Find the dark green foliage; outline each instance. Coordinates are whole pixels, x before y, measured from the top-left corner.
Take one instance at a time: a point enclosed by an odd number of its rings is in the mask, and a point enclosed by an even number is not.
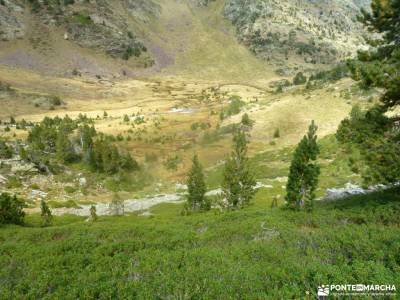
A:
[[[372,11],[371,13],[364,10],[362,20],[369,30],[380,33],[381,39],[370,41],[374,48],[368,52],[360,52],[359,57],[359,61],[350,62],[351,70],[354,78],[357,80],[361,79],[365,87],[375,86],[384,88],[386,92],[382,99],[383,103],[388,107],[392,107],[400,103],[400,75],[397,73],[400,66],[400,20],[398,16],[400,15],[400,0],[374,0],[371,5]]]
[[[0,159],[8,159],[12,158],[13,154],[13,150],[5,141],[0,138]]]
[[[245,104],[245,102],[243,102],[239,96],[233,96],[230,98],[230,102],[229,105],[225,108],[223,112],[222,119],[226,117],[232,116],[240,113],[240,112],[242,108]]]
[[[24,219],[25,213],[22,211],[26,204],[22,200],[18,199],[15,195],[13,196],[7,193],[2,193],[0,196],[0,224],[15,224],[20,225],[24,223]]]
[[[62,103],[61,99],[59,98],[61,97],[56,96],[52,96],[50,100],[51,105],[58,106],[60,106]]]
[[[31,7],[31,11],[34,13],[36,13],[40,11],[41,7],[41,6],[38,0],[28,0],[29,4],[30,2]]]
[[[115,139],[111,136],[105,136],[97,133],[94,127],[89,125],[92,121],[82,114],[77,120],[71,120],[68,116],[63,119],[57,118],[52,119],[46,118],[30,130],[27,141],[29,146],[27,151],[27,159],[39,166],[44,165],[50,167],[53,156],[60,162],[64,164],[81,161],[90,166],[93,171],[102,172],[109,174],[114,174],[123,171],[134,171],[139,169],[138,163],[128,154],[124,154],[119,151],[117,147],[112,144]]]
[[[241,122],[242,125],[246,127],[250,127],[249,128],[253,127],[254,123],[255,123],[253,119],[252,121],[246,112],[242,117]]]
[[[90,208],[90,213],[92,222],[93,221],[97,221],[98,217],[96,211],[96,206],[92,205]]]
[[[176,171],[178,169],[178,165],[182,162],[181,158],[177,155],[169,157],[168,157],[164,163],[164,167],[165,166],[167,170],[172,170]]]
[[[88,154],[87,153],[93,146],[93,140],[97,134],[95,129],[92,125],[91,127],[86,124],[84,124],[84,125],[78,128],[78,132],[80,145],[84,154]]]
[[[87,13],[83,12],[75,12],[71,18],[71,21],[77,23],[81,25],[85,25],[85,26],[94,24],[93,21]]]
[[[304,207],[308,210],[312,210],[314,205],[315,191],[317,187],[320,168],[316,162],[319,152],[319,148],[317,144],[317,137],[316,135],[317,127],[312,120],[312,122],[307,133],[300,142],[296,149],[291,163],[286,190],[286,200],[290,208],[297,209]]]
[[[27,161],[27,154],[25,148],[22,146],[20,146],[18,150],[20,152],[18,153],[21,159],[25,161],[26,159]]]
[[[42,226],[46,227],[52,224],[53,217],[50,209],[45,200],[41,200],[41,202],[40,206],[41,210]]]
[[[327,71],[321,71],[311,75],[309,79],[309,82],[314,81],[331,82],[335,82],[341,79],[350,75],[350,71],[348,65],[343,63],[338,65],[331,69]]]
[[[355,144],[360,151],[364,164],[364,168],[360,170],[366,184],[381,183],[394,183],[399,179],[400,173],[400,157],[399,132],[392,129],[392,120],[383,114],[384,108],[378,106],[365,112],[361,111],[360,108],[354,107],[349,117],[342,121],[337,132],[337,140],[349,147]]]
[[[68,137],[68,134],[62,129],[60,129],[57,135],[55,150],[56,155],[57,159],[63,163],[71,163],[78,159],[78,155],[75,152],[72,144]]]
[[[280,138],[280,132],[279,128],[276,128],[273,135],[274,138]]]
[[[301,85],[306,83],[307,82],[307,78],[302,72],[298,72],[294,78],[293,80],[293,84],[296,85]]]
[[[93,147],[89,149],[88,158],[88,162],[91,168],[95,171],[104,172],[110,174],[115,174],[121,170],[125,170],[130,171],[139,169],[137,162],[128,154],[124,155],[119,152],[116,146],[112,145],[106,138],[102,138],[93,142]]]
[[[47,152],[55,152],[56,144],[59,131],[62,131],[65,135],[69,135],[71,133],[76,129],[78,125],[78,121],[74,121],[67,116],[62,119],[58,117],[52,118],[45,117],[42,122],[35,125],[30,131],[28,135],[27,141],[31,149],[44,151]]]
[[[378,107],[373,107],[363,116],[358,117],[352,116],[341,123],[337,134],[338,140],[349,146],[355,145],[359,150],[366,167],[362,171],[363,178],[367,184],[379,182],[392,183],[397,181],[400,177],[400,134],[396,124],[396,118],[387,117],[386,112],[390,109],[396,108],[400,103],[400,76],[398,71],[400,67],[400,17],[400,0],[373,0],[370,12],[363,11],[362,20],[369,30],[379,33],[380,39],[371,41],[372,50],[364,52],[359,52],[358,60],[349,61],[348,65],[354,79],[360,81],[360,85],[364,88],[378,87],[384,89],[384,94]]]
[[[199,209],[206,210],[210,209],[209,201],[206,199],[205,194],[207,189],[204,178],[203,169],[198,159],[197,155],[194,155],[192,162],[192,166],[188,174],[187,183],[188,190],[187,203],[187,208],[192,211],[201,210]]]
[[[125,50],[122,56],[123,59],[125,60],[129,60],[131,56],[139,57],[142,51],[145,49],[138,46],[134,45],[136,46],[128,46]]]
[[[7,83],[0,81],[0,91],[3,91],[8,92],[12,91],[12,90],[11,86]]]
[[[254,188],[256,184],[247,155],[247,145],[248,143],[246,134],[240,126],[234,133],[233,142],[233,150],[230,157],[225,161],[224,174],[222,185],[222,195],[228,203],[230,208],[241,208],[247,205],[249,205],[255,194],[255,190]]]

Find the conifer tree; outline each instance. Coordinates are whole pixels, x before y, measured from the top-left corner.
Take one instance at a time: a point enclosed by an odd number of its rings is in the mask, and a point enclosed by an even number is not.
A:
[[[73,161],[73,156],[74,156],[72,144],[68,138],[68,135],[64,130],[60,129],[57,135],[56,143],[55,148],[56,152],[56,156],[58,160],[64,163]]]
[[[49,226],[52,222],[52,214],[50,209],[47,204],[45,200],[41,200],[41,209],[42,225],[45,226]]]
[[[317,144],[317,138],[316,134],[317,128],[313,120],[307,134],[303,138],[296,148],[291,164],[286,189],[287,194],[286,197],[287,203],[290,208],[297,209],[304,207],[308,210],[312,210],[315,197],[315,192],[318,182],[318,178],[320,171],[318,164],[316,162],[319,152],[319,148]]]
[[[250,203],[255,194],[255,190],[254,188],[256,184],[254,177],[252,173],[247,155],[247,145],[248,143],[246,135],[242,127],[238,127],[235,132],[233,139],[234,144],[232,153],[225,163],[224,176],[222,186],[222,195],[227,201],[231,208],[240,208]]]
[[[400,178],[400,133],[397,126],[398,117],[393,114],[387,114],[389,110],[394,111],[400,107],[400,78],[399,74],[400,64],[400,0],[372,0],[370,10],[363,10],[363,15],[361,19],[367,29],[377,34],[371,35],[372,39],[368,40],[371,47],[367,50],[359,51],[358,59],[347,62],[353,78],[360,82],[363,88],[379,87],[383,93],[379,103],[375,106],[368,109],[364,115],[360,115],[356,118],[352,116],[342,122],[337,133],[337,137],[340,142],[348,146],[356,146],[360,152],[364,167],[361,172],[365,184],[369,185],[378,183],[389,184],[396,183]]]
[[[208,207],[207,201],[205,196],[206,190],[206,186],[202,167],[200,163],[197,155],[194,155],[192,162],[192,166],[188,174],[187,184],[188,188],[187,204],[189,209],[193,211],[201,209],[207,209]]]

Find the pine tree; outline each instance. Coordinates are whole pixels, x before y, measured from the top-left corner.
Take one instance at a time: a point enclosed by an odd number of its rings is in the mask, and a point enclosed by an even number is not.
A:
[[[57,159],[63,163],[70,162],[73,160],[73,150],[72,145],[68,137],[67,133],[63,130],[60,129],[57,135],[56,144],[55,146],[56,154]]]
[[[201,209],[208,209],[209,207],[208,202],[205,196],[206,190],[206,186],[204,178],[203,170],[196,154],[192,161],[192,166],[188,174],[187,184],[188,188],[187,205],[190,210],[195,211]]]
[[[290,168],[290,169],[286,191],[287,192],[286,199],[288,206],[295,209],[306,207],[308,211],[313,209],[313,204],[315,197],[315,192],[318,182],[318,178],[320,171],[319,167],[316,162],[319,152],[319,148],[317,144],[317,138],[316,134],[317,128],[313,120],[307,133],[298,145],[295,151]]]
[[[377,87],[384,91],[379,104],[367,110],[364,115],[354,116],[354,110],[351,117],[343,121],[339,127],[337,134],[338,140],[347,146],[356,146],[359,150],[364,167],[361,171],[365,184],[369,185],[378,183],[389,184],[396,183],[400,178],[400,134],[396,125],[398,118],[386,113],[390,110],[395,111],[400,105],[400,78],[399,74],[400,64],[400,0],[372,0],[370,10],[364,10],[361,20],[367,29],[378,34],[372,35],[372,40],[368,40],[371,47],[365,51],[359,51],[358,59],[347,62],[354,80],[360,81],[363,88]]]
[[[224,175],[222,186],[222,195],[226,200],[231,208],[240,208],[250,203],[255,194],[255,188],[256,183],[250,167],[249,161],[247,157],[247,145],[248,143],[246,135],[242,127],[238,127],[235,132],[233,137],[234,147],[230,157],[228,158],[225,164]]]
[[[45,200],[41,200],[41,209],[42,225],[45,226],[49,226],[52,222],[52,214],[50,209],[47,204]]]

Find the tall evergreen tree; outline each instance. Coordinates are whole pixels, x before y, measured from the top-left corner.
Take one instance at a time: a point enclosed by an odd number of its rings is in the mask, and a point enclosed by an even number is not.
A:
[[[255,189],[256,182],[253,175],[247,155],[248,148],[247,145],[248,143],[246,135],[242,127],[238,127],[234,133],[233,142],[233,150],[230,156],[225,163],[224,176],[222,184],[222,196],[228,201],[230,208],[240,208],[250,203],[255,194]]]
[[[286,191],[287,192],[286,199],[289,207],[296,209],[299,209],[305,206],[308,210],[312,210],[315,197],[315,192],[318,182],[318,178],[320,171],[320,169],[316,161],[319,153],[319,148],[317,144],[317,138],[316,134],[317,128],[313,120],[307,134],[303,138],[296,148],[291,164]]]
[[[197,155],[194,155],[192,162],[192,166],[188,174],[187,184],[188,188],[187,204],[189,209],[193,211],[201,209],[205,209],[209,208],[207,200],[205,196],[206,190],[206,186],[204,178],[203,169],[200,163]]]
[[[370,109],[360,118],[355,119],[353,115],[341,123],[337,135],[339,141],[350,146],[356,145],[360,152],[365,167],[360,171],[366,184],[385,183],[396,183],[400,178],[400,131],[397,126],[398,117],[387,115],[388,110],[393,110],[400,105],[400,0],[372,0],[370,11],[364,11],[361,20],[370,31],[377,33],[377,39],[370,40],[370,49],[366,51],[359,51],[358,59],[349,61],[348,65],[354,79],[360,81],[362,87],[366,88],[375,87],[381,88],[384,92],[379,105]]]

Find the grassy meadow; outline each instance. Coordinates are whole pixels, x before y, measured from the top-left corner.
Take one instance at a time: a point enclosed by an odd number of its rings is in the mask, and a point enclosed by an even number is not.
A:
[[[398,189],[364,196],[353,197],[332,203],[318,203],[313,214],[289,211],[281,208],[272,209],[265,203],[258,202],[246,209],[224,214],[213,212],[180,216],[181,205],[163,204],[151,209],[156,215],[148,218],[135,215],[120,217],[103,217],[95,224],[73,216],[56,217],[54,226],[40,229],[39,215],[29,215],[26,227],[7,226],[0,229],[0,299],[250,299],[315,299],[318,285],[325,284],[351,282],[400,284],[399,269],[399,217],[400,194]]]

